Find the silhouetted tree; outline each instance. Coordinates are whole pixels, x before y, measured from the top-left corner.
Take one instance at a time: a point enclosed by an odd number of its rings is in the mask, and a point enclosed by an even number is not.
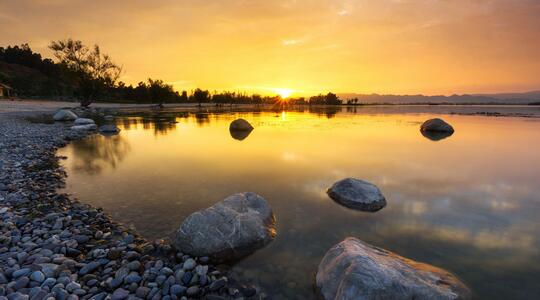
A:
[[[96,44],[91,50],[79,40],[74,40],[70,38],[65,40],[53,41],[49,46],[60,63],[76,73],[79,77],[79,93],[81,97],[81,106],[90,106],[95,97],[103,93],[109,88],[114,87],[122,72],[122,68],[114,63],[109,55],[101,53],[100,47]]]
[[[209,91],[207,90],[202,90],[198,88],[193,92],[193,99],[197,102],[200,107],[202,102],[203,103],[208,102],[209,98]]]

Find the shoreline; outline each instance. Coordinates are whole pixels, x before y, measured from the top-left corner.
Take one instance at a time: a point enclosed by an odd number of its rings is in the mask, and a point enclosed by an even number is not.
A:
[[[11,112],[0,114],[0,177],[0,284],[0,299],[189,299],[233,299],[241,297],[249,299],[264,299],[264,294],[252,287],[244,287],[228,279],[220,268],[210,262],[208,258],[195,258],[176,251],[167,240],[148,241],[133,230],[115,221],[101,209],[80,202],[57,192],[64,184],[67,174],[60,165],[56,150],[73,140],[82,139],[89,134],[71,131],[68,125],[57,122],[53,124],[32,123],[24,118],[35,116],[37,112]]]

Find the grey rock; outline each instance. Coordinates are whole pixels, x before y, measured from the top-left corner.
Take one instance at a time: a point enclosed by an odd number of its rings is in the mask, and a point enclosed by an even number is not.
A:
[[[216,291],[225,286],[226,286],[227,282],[227,279],[223,278],[221,278],[217,280],[212,282],[209,287],[210,290],[212,291]]]
[[[148,287],[138,287],[135,293],[137,297],[141,298],[142,299],[147,298],[145,297],[149,294],[150,290]]]
[[[19,290],[27,286],[30,281],[29,277],[23,276],[17,279],[14,284],[13,287],[15,290]]]
[[[334,183],[327,191],[329,197],[340,204],[350,208],[373,212],[382,209],[386,204],[386,200],[377,186],[365,181],[353,178],[347,178]]]
[[[140,269],[141,263],[138,261],[133,261],[129,263],[128,262],[127,267],[128,269],[134,271]]]
[[[107,133],[111,134],[119,133],[120,131],[120,130],[116,125],[110,124],[106,124],[108,125],[103,125],[99,127],[99,131],[103,133]]]
[[[424,132],[429,131],[440,132],[444,132],[453,133],[454,131],[453,127],[449,124],[443,120],[439,118],[433,118],[435,119],[430,119],[424,122],[421,126],[421,131]]]
[[[138,283],[142,280],[141,276],[140,276],[136,273],[130,273],[129,275],[124,278],[125,282],[129,284],[134,283]]]
[[[92,272],[97,269],[100,265],[100,263],[95,261],[92,261],[84,266],[79,272],[80,275],[85,275]]]
[[[186,270],[193,270],[191,269],[195,268],[196,264],[195,260],[191,258],[188,258],[183,264],[183,269]]]
[[[339,299],[345,300],[352,299],[468,299],[472,296],[468,289],[457,277],[446,271],[430,265],[410,260],[388,251],[365,243],[355,238],[348,238],[329,249],[319,265],[316,277],[316,285],[324,300]]]
[[[60,110],[54,114],[53,119],[56,121],[72,121],[76,119],[77,119],[77,115],[70,110],[64,109],[62,109]]]
[[[228,260],[237,259],[250,253],[272,241],[276,234],[275,219],[271,209],[265,199],[254,193],[246,192],[232,195],[208,208],[194,213],[187,217],[176,232],[173,243],[180,251],[196,256],[210,256],[217,260]]]
[[[129,296],[129,292],[128,291],[123,289],[124,288],[117,288],[113,293],[111,299],[114,300],[120,300],[125,299]]]
[[[194,296],[198,294],[199,292],[199,287],[197,286],[192,286],[187,289],[186,294],[189,296]]]
[[[87,118],[78,118],[74,120],[74,125],[88,125],[95,124],[94,120]]]
[[[197,266],[196,267],[196,273],[200,276],[206,275],[208,271],[208,266],[199,265]]]
[[[39,271],[35,271],[30,275],[30,279],[37,282],[41,283],[45,280],[45,276],[43,272]]]
[[[80,131],[92,131],[97,129],[97,125],[95,124],[88,124],[86,125],[77,125],[70,127],[71,130]]]
[[[176,285],[172,285],[170,289],[170,293],[174,295],[181,295],[186,291],[186,287],[182,286],[178,284],[174,284]]]
[[[15,278],[21,277],[22,276],[26,276],[30,274],[31,273],[31,269],[27,268],[24,268],[17,270],[12,273],[12,277]]]

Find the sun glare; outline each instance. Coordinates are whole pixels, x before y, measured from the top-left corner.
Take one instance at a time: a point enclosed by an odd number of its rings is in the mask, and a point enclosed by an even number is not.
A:
[[[290,89],[280,88],[274,88],[273,91],[275,92],[284,99],[289,97],[293,92],[294,91]]]

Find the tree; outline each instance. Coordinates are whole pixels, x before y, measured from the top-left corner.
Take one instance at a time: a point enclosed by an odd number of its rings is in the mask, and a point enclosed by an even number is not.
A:
[[[114,63],[109,55],[101,53],[100,47],[95,44],[92,50],[86,46],[80,41],[69,38],[65,40],[52,41],[49,47],[54,53],[59,62],[77,74],[79,78],[78,89],[81,100],[81,106],[87,107],[92,103],[95,97],[101,94],[106,93],[108,89],[114,88],[122,72],[122,68]]]
[[[336,94],[329,92],[325,97],[325,104],[328,105],[338,105],[342,104],[342,102],[338,97]]]
[[[209,91],[207,90],[202,90],[198,88],[193,92],[193,97],[196,103],[197,102],[201,107],[201,103],[208,102],[209,98]]]

